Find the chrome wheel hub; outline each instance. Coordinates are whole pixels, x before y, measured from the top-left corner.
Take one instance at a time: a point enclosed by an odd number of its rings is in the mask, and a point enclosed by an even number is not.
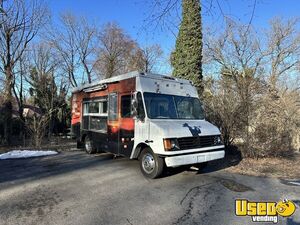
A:
[[[90,151],[91,149],[91,144],[89,140],[88,141],[87,140],[85,144],[86,150]]]
[[[155,162],[154,158],[151,154],[147,153],[148,154],[145,154],[142,160],[142,165],[145,172],[149,174],[152,172],[153,172],[153,171],[155,167]]]

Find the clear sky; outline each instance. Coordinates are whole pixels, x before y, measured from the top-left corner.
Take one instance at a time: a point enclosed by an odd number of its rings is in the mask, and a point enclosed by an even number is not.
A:
[[[99,25],[103,24],[110,21],[115,21],[134,39],[138,41],[141,45],[148,45],[154,43],[159,43],[167,56],[174,47],[175,45],[175,35],[170,31],[166,30],[162,31],[158,29],[153,33],[153,27],[147,31],[141,28],[146,25],[145,20],[151,13],[151,0],[50,0],[50,8],[52,12],[54,20],[56,20],[59,14],[65,11],[69,11],[79,15],[83,15],[88,17],[92,20],[96,20]],[[219,0],[220,7],[215,0],[210,10],[211,14],[207,13],[207,9],[209,0],[202,0],[202,3],[206,5],[203,8],[203,26],[220,26],[224,25],[223,15],[229,16],[246,23],[250,21],[251,16],[255,0]],[[300,16],[300,0],[256,0],[257,3],[255,9],[252,24],[257,28],[262,28],[267,26],[268,22],[272,17],[279,16],[287,18]],[[221,14],[220,8],[223,9]]]

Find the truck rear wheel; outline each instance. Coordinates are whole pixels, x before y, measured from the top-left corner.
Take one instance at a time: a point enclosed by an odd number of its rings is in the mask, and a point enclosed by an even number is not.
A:
[[[149,178],[153,179],[158,177],[162,174],[164,167],[164,160],[152,152],[151,148],[147,147],[141,153],[141,154],[139,158],[141,171],[142,171],[143,175]]]
[[[86,136],[84,140],[84,145],[85,151],[89,154],[94,154],[96,151],[95,146],[94,148],[93,141],[88,137],[90,136]]]

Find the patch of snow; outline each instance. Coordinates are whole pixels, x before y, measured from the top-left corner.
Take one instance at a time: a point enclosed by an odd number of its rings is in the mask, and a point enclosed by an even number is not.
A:
[[[46,151],[28,150],[14,150],[9,152],[1,154],[0,155],[0,160],[5,159],[9,159],[26,158],[35,157],[44,156],[55,155],[59,153],[55,151]]]
[[[291,181],[288,183],[300,186],[300,182],[295,182]]]

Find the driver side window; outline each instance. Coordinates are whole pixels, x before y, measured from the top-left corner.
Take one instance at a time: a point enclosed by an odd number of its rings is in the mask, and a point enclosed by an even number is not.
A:
[[[145,113],[143,103],[142,96],[140,92],[138,92],[137,97],[138,108],[137,109],[137,114],[138,118],[143,118],[141,119],[145,118]]]
[[[125,96],[121,96],[121,117],[124,118],[130,118],[131,116],[131,95],[123,95]]]

